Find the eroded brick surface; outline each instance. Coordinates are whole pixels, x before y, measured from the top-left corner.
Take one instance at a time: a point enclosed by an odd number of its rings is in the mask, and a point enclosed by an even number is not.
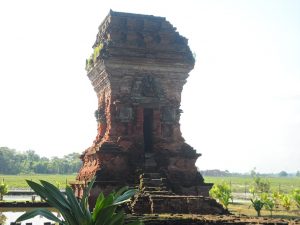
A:
[[[77,184],[83,185],[96,175],[97,181],[91,196],[96,196],[99,191],[107,192],[124,185],[135,186],[141,182],[139,175],[147,173],[156,173],[166,180],[165,184],[168,191],[175,195],[196,196],[207,196],[212,184],[204,184],[202,175],[197,171],[195,163],[200,154],[183,140],[179,122],[182,111],[180,107],[182,90],[189,73],[194,68],[194,59],[187,42],[165,18],[150,16],[115,12],[111,11],[100,26],[94,47],[101,46],[101,50],[97,59],[93,61],[88,69],[88,76],[98,97],[98,108],[95,113],[98,124],[98,132],[93,144],[82,155],[83,165],[77,177]],[[79,195],[82,186],[76,185],[74,187]]]

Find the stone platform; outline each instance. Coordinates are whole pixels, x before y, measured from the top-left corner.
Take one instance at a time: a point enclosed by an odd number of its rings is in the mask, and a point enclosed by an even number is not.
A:
[[[224,216],[212,215],[194,215],[188,214],[190,215],[184,214],[178,215],[157,215],[159,214],[153,216],[147,215],[140,217],[144,222],[145,225],[214,225],[271,225],[295,225],[300,224],[300,219],[293,219],[289,220],[285,219],[280,219],[261,217],[254,217],[240,216],[228,215]]]
[[[161,173],[145,173],[140,176],[139,194],[135,198],[130,207],[132,213],[137,214],[146,214],[169,213],[198,214],[213,214],[220,215],[227,214],[230,213],[226,210],[218,203],[215,200],[208,197],[201,196],[185,195],[177,195],[168,187],[167,183],[167,179],[163,177]]]

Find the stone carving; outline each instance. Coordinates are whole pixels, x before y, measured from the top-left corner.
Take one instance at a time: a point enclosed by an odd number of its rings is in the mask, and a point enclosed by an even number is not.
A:
[[[118,115],[118,119],[123,122],[128,122],[132,120],[133,118],[133,112],[132,107],[129,107],[123,106],[121,107],[120,107]]]
[[[132,96],[135,97],[146,97],[155,98],[162,97],[163,95],[163,91],[156,79],[152,76],[148,75],[144,75],[143,77],[139,77],[134,80],[132,87]]]
[[[164,107],[163,109],[162,107],[162,112],[161,116],[162,114],[161,118],[163,122],[168,123],[172,123],[176,121],[176,112],[174,108],[170,107]]]
[[[142,82],[141,92],[143,96],[148,97],[157,97],[158,95],[157,88],[155,83],[155,79],[152,77],[148,75],[143,77]]]
[[[102,123],[102,124],[106,123],[106,121],[105,110],[102,108],[100,108],[95,111],[95,115],[97,122]]]

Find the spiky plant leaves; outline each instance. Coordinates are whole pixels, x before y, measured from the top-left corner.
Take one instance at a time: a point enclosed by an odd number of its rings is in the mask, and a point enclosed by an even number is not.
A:
[[[131,222],[126,225],[143,225],[143,222],[142,222],[138,220]]]
[[[96,219],[96,215],[98,215],[100,211],[103,207],[103,203],[105,198],[103,194],[104,193],[100,193],[96,201],[96,203],[92,213],[92,218],[94,222]]]
[[[30,219],[38,215],[44,216],[44,217],[48,219],[56,222],[61,224],[65,224],[66,223],[55,216],[55,215],[48,210],[46,209],[36,209],[25,213],[18,218],[17,218],[16,222],[19,222]]]
[[[89,210],[87,215],[82,208],[81,208],[79,203],[75,196],[73,191],[70,187],[66,187],[66,195],[70,205],[72,214],[73,214],[76,219],[76,221],[79,221],[81,225],[86,225],[90,224],[92,220]]]
[[[126,202],[130,201],[130,198],[136,194],[137,190],[133,189],[129,190],[124,193],[115,199],[113,203],[114,205],[118,205],[123,203]]]
[[[125,215],[123,211],[116,212],[117,206],[129,200],[136,192],[136,190],[132,190],[124,191],[128,189],[127,186],[116,193],[112,193],[106,197],[101,193],[97,199],[93,213],[89,212],[88,199],[89,193],[96,179],[93,179],[85,190],[82,199],[78,200],[75,196],[73,191],[70,187],[66,187],[66,195],[62,194],[57,187],[45,181],[40,181],[40,184],[27,180],[28,185],[50,205],[58,210],[64,219],[62,221],[49,211],[42,209],[37,209],[24,214],[17,219],[18,222],[29,219],[37,215],[41,215],[51,220],[62,224],[71,225],[120,225],[124,224]],[[138,221],[130,224],[131,225],[139,225],[143,223]]]

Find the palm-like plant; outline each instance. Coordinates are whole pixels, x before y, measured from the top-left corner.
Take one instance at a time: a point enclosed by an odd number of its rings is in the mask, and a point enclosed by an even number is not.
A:
[[[257,213],[257,216],[260,217],[261,213],[260,213],[265,203],[260,199],[250,199],[253,207]]]
[[[82,199],[78,200],[75,196],[71,187],[66,187],[66,195],[60,192],[58,188],[48,182],[41,180],[39,184],[32,181],[26,180],[29,186],[51,206],[59,211],[64,220],[60,219],[47,209],[37,209],[25,213],[19,217],[16,221],[17,222],[23,221],[34,217],[40,215],[50,220],[66,225],[121,225],[124,223],[125,215],[123,210],[116,212],[117,206],[123,203],[130,201],[130,199],[136,192],[136,190],[127,190],[127,187],[121,189],[117,192],[112,193],[105,197],[102,192],[98,197],[93,212],[89,212],[88,200],[88,196],[95,180],[94,178],[84,191]],[[140,225],[144,223],[139,221],[135,221],[129,224],[132,225]]]

